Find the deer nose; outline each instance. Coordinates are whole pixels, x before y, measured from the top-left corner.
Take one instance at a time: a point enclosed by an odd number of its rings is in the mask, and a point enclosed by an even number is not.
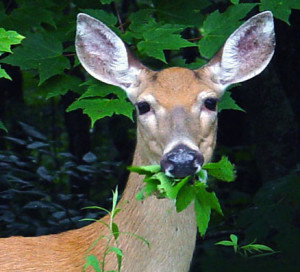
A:
[[[175,146],[172,150],[167,153],[163,155],[161,162],[161,167],[162,171],[164,171],[166,175],[177,178],[183,178],[187,176],[192,175],[196,173],[200,170],[203,163],[204,159],[203,155],[199,152],[195,150],[191,149],[187,146],[183,144],[178,144],[180,145]]]

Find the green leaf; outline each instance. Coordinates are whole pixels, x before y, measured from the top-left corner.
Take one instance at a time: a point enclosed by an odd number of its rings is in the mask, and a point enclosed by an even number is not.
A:
[[[116,209],[117,204],[119,195],[118,190],[118,185],[115,190],[116,191],[111,192],[113,193],[112,204],[112,218],[114,218],[114,216],[120,211],[116,211],[116,210],[120,210],[121,209]]]
[[[210,218],[211,209],[207,206],[200,204],[198,200],[196,198],[194,204],[194,205],[196,220],[198,230],[201,236],[205,236],[204,235],[206,232]]]
[[[208,192],[206,189],[206,185],[202,183],[197,183],[193,186],[196,198],[201,205],[205,207],[209,207],[209,208],[214,210],[221,215],[223,215],[223,213],[219,202],[214,192]]]
[[[21,35],[14,31],[6,31],[5,29],[1,28],[0,29],[0,56],[5,52],[12,53],[11,48],[12,45],[15,45],[21,43],[21,42],[25,37]],[[4,78],[7,79],[12,80],[11,77],[7,74],[5,70],[0,67],[0,78]]]
[[[0,129],[4,130],[7,134],[8,131],[7,129],[1,120],[0,121]]]
[[[217,245],[228,246],[232,246],[233,248],[233,244],[234,245],[232,241],[223,240],[225,241],[221,241],[214,244]]]
[[[116,247],[109,247],[109,252],[114,252],[116,255],[124,257],[122,256],[124,256],[122,250]]]
[[[198,183],[192,188],[194,188],[195,196],[196,196],[195,201],[195,209],[196,219],[198,230],[201,236],[203,236],[207,230],[208,224],[210,220],[211,209],[213,209],[219,213],[219,214],[223,215],[219,202],[215,194],[211,192],[207,192],[205,188],[207,186],[206,185],[202,183]]]
[[[190,1],[182,0],[170,1],[166,1],[156,0],[154,2],[157,12],[156,16],[162,20],[169,23],[178,24],[184,24],[188,26],[198,26],[202,24],[204,17],[201,12],[205,8],[210,5],[210,2],[206,0],[196,0]]]
[[[111,215],[112,219],[122,210],[118,208],[114,208],[111,213]]]
[[[205,57],[210,59],[217,51],[222,45],[225,41],[228,36],[243,22],[239,21],[246,16],[249,11],[258,4],[240,4],[228,7],[224,13],[221,13],[217,10],[209,14],[200,30],[202,37],[199,43],[199,50],[201,55]]]
[[[151,178],[153,177],[145,177],[143,181],[145,184],[143,188],[135,195],[137,196],[135,196],[138,201],[140,201],[144,199],[152,194],[157,191],[157,186],[159,185],[159,181],[156,179]]]
[[[84,98],[99,97],[103,98],[111,94],[113,94],[117,97],[122,100],[125,100],[127,96],[124,90],[123,90],[118,87],[100,82],[98,81],[91,80],[84,83],[81,85],[86,85],[89,87],[88,88],[85,93],[81,95],[80,100]]]
[[[215,163],[209,163],[205,164],[202,168],[208,172],[208,175],[210,175],[220,180],[230,182],[234,180],[235,178],[235,172],[234,167],[229,161],[227,157],[223,156],[219,162]]]
[[[129,34],[138,39],[142,39],[143,37],[143,33],[147,31],[153,30],[158,27],[158,25],[152,16],[152,13],[155,11],[152,9],[140,9],[140,10],[136,12],[131,14],[129,17],[130,21],[129,30],[132,32]],[[126,33],[127,33],[128,36],[128,30]]]
[[[187,186],[183,186],[179,191],[177,195],[176,202],[176,211],[179,212],[187,208],[194,199],[195,198],[195,194],[193,188],[189,185],[185,185]]]
[[[11,45],[13,45],[20,44],[21,42],[25,37],[21,35],[14,31],[7,31],[2,28],[0,28],[0,53],[3,52],[7,52],[12,53],[11,49]]]
[[[0,62],[12,65],[17,66],[24,70],[33,69],[37,69],[39,73],[40,77],[39,85],[49,78],[57,74],[61,74],[64,70],[70,68],[70,64],[67,58],[62,55],[62,50],[63,50],[61,42],[50,36],[43,36],[37,32],[36,34],[30,35],[25,39],[21,46],[15,49],[13,54],[0,61]]]
[[[187,47],[195,46],[196,45],[186,40],[182,39],[180,34],[176,34],[184,29],[184,27],[179,25],[174,25],[166,24],[161,26],[157,25],[157,27],[153,29],[154,28],[147,29],[143,34],[143,40],[138,43],[137,46],[138,50],[143,54],[148,56],[153,57],[166,63],[166,61],[163,50],[179,50],[180,48]]]
[[[161,184],[157,185],[157,189],[162,193],[166,195],[169,199],[175,199],[176,197],[176,191],[172,185],[172,183],[169,177],[167,177],[164,173],[160,172],[153,176],[153,179],[156,179],[160,181],[160,183]]]
[[[236,235],[232,234],[231,233],[230,238],[233,244],[233,246],[235,253],[238,251],[238,237]]]
[[[218,112],[221,112],[223,110],[236,110],[246,112],[241,107],[237,105],[235,101],[231,96],[231,92],[227,91],[226,91],[219,102],[218,103]]]
[[[41,90],[47,93],[46,99],[47,98],[48,99],[53,97],[62,95],[66,94],[69,90],[75,92],[80,93],[82,89],[83,88],[79,86],[81,82],[81,81],[78,77],[72,76],[65,74],[61,74],[63,75],[58,75],[51,78],[42,84],[39,88]]]
[[[29,33],[37,29],[42,29],[41,23],[51,25],[52,27],[56,27],[54,20],[58,14],[54,14],[53,12],[48,9],[50,4],[45,3],[48,1],[42,1],[36,0],[38,1],[22,1],[22,3],[18,3],[19,7],[12,10],[12,12],[8,15],[3,16],[1,23],[2,26],[7,29],[13,29],[21,33]]]
[[[173,184],[173,193],[175,196],[177,198],[179,191],[192,179],[194,178],[190,176],[189,176],[185,177],[185,178],[178,181],[177,179],[174,186]]]
[[[152,15],[156,11],[152,9],[142,9],[137,12],[130,15],[130,23],[129,29],[122,38],[123,38],[128,42],[132,42],[133,38],[140,40],[137,44],[137,48],[140,53],[147,56],[153,57],[162,61],[166,63],[166,62],[163,50],[178,50],[183,47],[188,47],[195,46],[195,44],[191,43],[186,40],[182,39],[179,33],[188,26],[184,25],[168,24],[157,23]]]
[[[207,180],[208,176],[207,175],[207,171],[202,168],[197,174],[197,175],[199,182],[206,184],[207,184]]]
[[[236,235],[232,234],[231,233],[230,238],[233,243],[233,244],[237,245],[238,243],[238,237]]]
[[[137,173],[141,175],[150,175],[155,174],[161,171],[161,169],[160,165],[150,165],[146,166],[130,166],[126,168],[129,170],[129,171]]]
[[[96,121],[107,116],[111,116],[114,114],[121,114],[131,119],[132,121],[132,113],[134,109],[133,105],[126,100],[126,93],[119,88],[114,86],[98,82],[92,79],[82,84],[82,86],[88,86],[87,91],[82,94],[73,104],[71,104],[67,110],[68,111],[79,109],[83,109],[83,112],[91,118],[93,126]],[[110,99],[106,96],[116,96],[116,99]]]
[[[116,223],[113,222],[112,225],[112,233],[114,237],[114,238],[117,242],[119,235],[119,229]]]
[[[171,178],[165,175],[165,173],[160,172],[156,174],[155,174],[150,178],[155,179],[156,179],[161,183],[157,185],[157,190],[164,196],[165,196],[170,199],[174,199],[176,198],[179,191],[185,184],[189,179],[191,177],[187,177],[181,180],[174,180]]]
[[[100,266],[99,262],[95,256],[94,255],[90,255],[86,257],[85,260],[86,261],[84,265],[84,272],[85,270],[88,266],[90,266],[97,272],[102,272],[100,268]]]
[[[261,3],[258,10],[263,11],[268,10],[272,12],[274,16],[275,17],[285,22],[289,25],[290,25],[289,21],[289,17],[291,13],[291,9],[300,9],[300,1],[298,0],[271,0],[273,1],[267,0],[260,0]]]
[[[133,108],[132,104],[124,100],[124,101],[117,99],[107,99],[92,98],[88,99],[79,99],[74,102],[67,108],[67,112],[78,109],[82,109],[83,113],[87,114],[90,118],[92,123],[91,126],[93,127],[95,122],[100,119],[108,116],[109,117],[115,114],[121,114],[131,119],[132,121],[132,116]]]
[[[112,27],[117,24],[117,18],[111,13],[109,13],[103,10],[97,9],[80,9],[80,11],[89,15],[99,20],[105,24],[110,27]]]
[[[230,0],[231,3],[235,5],[238,5],[239,4],[239,0]]]
[[[251,244],[243,246],[240,248],[248,251],[256,251],[260,252],[265,251],[273,252],[275,251],[271,248],[265,245],[259,244]]]
[[[39,76],[40,80],[39,82],[39,86],[45,81],[55,75],[63,73],[65,69],[69,69],[70,67],[69,61],[64,56],[60,55],[56,55],[49,58],[46,58],[40,61],[38,65]]]
[[[109,247],[109,251],[107,252],[114,252],[116,255],[118,263],[118,271],[120,271],[122,261],[123,255],[124,257],[122,250],[116,247]]]
[[[5,78],[11,80],[12,80],[10,76],[7,74],[5,70],[1,68],[1,64],[0,66],[0,78]]]

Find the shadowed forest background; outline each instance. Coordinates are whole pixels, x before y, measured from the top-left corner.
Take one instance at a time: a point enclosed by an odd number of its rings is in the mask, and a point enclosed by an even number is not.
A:
[[[98,84],[86,75],[75,56],[74,49],[75,22],[77,13],[82,12],[99,15],[95,10],[102,9],[110,26],[121,26],[118,33],[145,65],[153,69],[161,69],[173,65],[195,68],[205,63],[209,57],[196,47],[189,46],[174,52],[170,46],[161,49],[164,57],[156,57],[135,44],[143,38],[135,29],[150,25],[147,18],[161,29],[167,24],[180,24],[184,26],[178,33],[191,42],[205,41],[206,36],[200,30],[207,17],[217,11],[222,14],[231,8],[237,22],[258,13],[267,1],[260,1],[261,7],[254,4],[259,1],[196,1],[189,3],[180,0],[170,1],[135,1],[131,0],[115,1],[65,1],[5,0],[0,3],[0,28],[16,31],[25,37],[20,46],[13,48],[13,54],[2,54],[0,58],[1,65],[12,79],[0,79],[0,118],[8,132],[0,129],[0,237],[6,237],[14,235],[33,236],[60,232],[80,227],[87,223],[78,221],[83,218],[100,218],[102,214],[93,210],[81,210],[85,207],[96,205],[107,208],[111,208],[111,192],[117,185],[121,194],[129,174],[125,167],[130,165],[135,145],[135,123],[123,115],[130,116],[132,110],[125,99],[119,106],[129,112],[102,118],[92,113],[88,114],[95,123],[91,129],[91,119],[81,110],[92,111],[92,107],[70,106],[90,88]],[[296,271],[300,266],[299,250],[300,240],[300,191],[299,168],[299,80],[300,16],[297,2],[287,0],[278,6],[275,20],[276,44],[275,55],[267,68],[261,75],[230,90],[235,101],[246,112],[234,110],[222,110],[219,115],[218,142],[214,157],[216,161],[225,154],[237,168],[237,178],[234,183],[212,185],[223,207],[224,217],[214,214],[205,237],[198,237],[191,272],[246,271]],[[232,249],[213,245],[218,241],[227,239],[231,233],[236,234],[242,244],[254,241],[271,247],[278,253],[258,258],[246,258],[234,253]],[[55,50],[61,46],[61,53],[54,62],[45,63],[45,58],[39,56],[47,45]],[[123,95],[114,91],[112,95],[106,94],[105,98],[112,99]],[[289,25],[285,20],[290,10]],[[230,28],[237,23],[232,19]],[[253,5],[242,8],[244,3]],[[192,13],[199,6],[199,12]]]

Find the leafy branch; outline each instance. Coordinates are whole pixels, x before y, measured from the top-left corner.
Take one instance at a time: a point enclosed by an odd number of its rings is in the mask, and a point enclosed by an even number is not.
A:
[[[136,199],[141,200],[153,194],[158,198],[167,198],[175,201],[176,211],[180,212],[187,208],[194,201],[194,206],[198,230],[201,236],[203,236],[207,229],[210,218],[211,210],[214,210],[220,214],[223,215],[221,207],[217,197],[214,192],[207,191],[208,186],[207,181],[208,176],[211,176],[219,180],[227,182],[232,182],[235,177],[235,173],[234,166],[228,161],[227,157],[223,157],[218,163],[211,163],[205,164],[199,172],[194,176],[188,176],[183,179],[174,179],[167,176],[162,172],[159,165],[143,166],[134,166],[128,167],[129,170],[145,176],[143,181],[145,184],[141,191],[136,194]]]
[[[232,247],[235,253],[240,255],[246,258],[250,258],[261,257],[277,253],[276,251],[275,251],[271,248],[265,245],[261,244],[255,244],[255,239],[253,242],[246,245],[239,245],[238,242],[238,238],[236,235],[232,234],[230,236],[230,240],[226,240],[215,243],[215,245],[219,245],[223,246]]]
[[[133,233],[123,232],[120,231],[118,225],[114,222],[115,217],[121,210],[121,208],[117,207],[118,197],[118,191],[117,187],[113,194],[112,203],[112,207],[111,211],[101,207],[95,206],[86,207],[85,209],[94,209],[106,212],[109,216],[109,223],[107,223],[102,220],[97,220],[89,218],[83,219],[80,221],[89,221],[98,222],[104,225],[108,231],[108,234],[104,234],[99,236],[91,245],[88,250],[87,253],[91,251],[96,245],[100,240],[106,240],[106,246],[101,260],[99,261],[95,255],[87,255],[85,259],[86,261],[83,267],[84,272],[90,266],[97,272],[120,272],[123,258],[123,252],[118,246],[118,241],[120,234],[129,235],[142,241],[149,247],[149,242],[142,237]],[[117,264],[118,266],[117,270],[109,271],[105,270],[105,266],[106,258],[109,253],[114,253],[117,260]]]

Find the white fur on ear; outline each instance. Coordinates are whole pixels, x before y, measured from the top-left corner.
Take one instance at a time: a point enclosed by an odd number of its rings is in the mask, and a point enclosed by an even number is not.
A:
[[[137,64],[137,62],[131,62],[125,45],[120,38],[103,23],[88,15],[81,13],[77,15],[77,22],[76,43],[75,41],[77,55],[81,63],[87,72],[97,79],[106,83],[118,86],[126,90],[135,83],[139,74],[140,74],[142,65]]]
[[[252,17],[237,29],[227,40],[218,55],[212,59],[208,66],[214,77],[217,81],[221,89],[225,89],[228,85],[247,80],[257,75],[264,70],[270,61],[274,53],[275,43],[275,38],[273,18],[272,13],[268,11],[257,14]]]

